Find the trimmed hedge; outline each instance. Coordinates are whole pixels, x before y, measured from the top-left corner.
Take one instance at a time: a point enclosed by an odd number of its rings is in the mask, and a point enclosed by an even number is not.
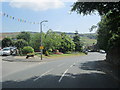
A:
[[[25,56],[26,55],[29,53],[34,53],[34,49],[33,48],[29,46],[25,46],[22,50],[22,52]]]

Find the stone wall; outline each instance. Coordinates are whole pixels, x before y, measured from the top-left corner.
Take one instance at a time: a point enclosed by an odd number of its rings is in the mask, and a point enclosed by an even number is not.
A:
[[[106,59],[106,61],[110,62],[110,63],[115,65],[116,66],[120,66],[120,47],[115,47],[111,49],[107,52]]]

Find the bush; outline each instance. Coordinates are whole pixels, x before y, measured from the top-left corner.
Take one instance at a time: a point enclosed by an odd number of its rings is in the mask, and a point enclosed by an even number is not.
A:
[[[35,55],[35,53],[27,53],[27,55]]]
[[[49,48],[48,52],[50,55],[54,52],[51,52],[54,50],[50,49]]]
[[[45,56],[49,56],[49,54],[47,50],[45,53]]]
[[[71,51],[67,51],[66,54],[71,54],[72,52]]]
[[[22,50],[22,53],[26,55],[29,53],[34,53],[34,49],[33,48],[29,46],[25,46]]]

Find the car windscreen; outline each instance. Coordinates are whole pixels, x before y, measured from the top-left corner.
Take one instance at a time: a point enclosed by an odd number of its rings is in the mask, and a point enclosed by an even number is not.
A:
[[[3,50],[3,51],[7,51],[11,49],[6,48],[4,49]]]

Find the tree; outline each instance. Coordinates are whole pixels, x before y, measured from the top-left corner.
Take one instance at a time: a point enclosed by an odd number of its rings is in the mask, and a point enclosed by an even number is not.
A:
[[[90,29],[88,30],[91,32],[98,27],[96,25],[92,25]]]
[[[119,10],[120,6],[120,3],[118,2],[75,2],[73,5],[72,9],[71,10],[71,11],[75,11],[80,14],[86,15],[94,13],[96,11],[98,11],[99,15],[102,15],[100,16],[105,15],[109,12],[113,12],[110,14],[110,17],[114,17],[117,13],[118,16],[120,13],[120,8]]]
[[[13,44],[13,42],[11,38],[7,37],[3,39],[2,42],[2,48],[12,46]]]
[[[62,40],[60,36],[60,35],[57,34],[51,30],[48,30],[46,34],[45,35],[43,42],[44,47],[45,47],[44,51],[48,51],[50,49],[54,50],[55,49],[59,49],[59,48],[61,44],[61,40]]]
[[[31,34],[28,32],[23,32],[25,31],[22,32],[16,36],[18,40],[19,39],[22,39],[28,42],[29,43],[31,38]]]
[[[61,33],[62,41],[61,40],[61,45],[59,49],[61,52],[66,53],[66,52],[75,50],[75,45],[72,39],[73,38],[71,38],[67,35],[65,33]]]
[[[76,31],[75,36],[74,35],[73,39],[75,46],[75,51],[80,51],[78,52],[82,51],[82,48],[83,44],[80,39],[80,37],[78,33],[78,31]]]
[[[45,33],[42,33],[42,45],[44,46],[44,51],[43,49],[44,53],[43,51],[44,54],[47,50],[47,52],[57,49],[60,51],[65,53],[65,52],[74,50],[75,45],[74,44],[74,43],[70,37],[66,35],[61,35],[57,34],[51,30],[48,30],[45,35]],[[31,37],[30,43],[30,47],[31,45],[33,47],[35,51],[38,51],[40,46],[40,36],[41,34],[37,33],[35,34]]]
[[[40,40],[41,34],[40,33],[36,33],[32,35],[31,38],[30,42],[30,46],[34,48],[35,51],[40,51],[39,46],[40,48]],[[42,40],[44,37],[44,33],[42,33]]]
[[[119,48],[120,44],[120,3],[118,2],[75,2],[73,6],[72,11],[77,11],[77,13],[81,14],[86,15],[90,14],[96,11],[98,11],[98,12],[101,17],[101,21],[98,25],[98,43],[99,47],[107,51],[107,54],[106,59],[109,61],[111,61],[119,65],[120,65],[120,56],[119,58],[120,46]],[[113,53],[114,52],[116,53]]]
[[[26,41],[22,39],[19,39],[15,41],[14,44],[18,49],[22,49],[24,46],[28,46],[28,42],[26,42]]]

